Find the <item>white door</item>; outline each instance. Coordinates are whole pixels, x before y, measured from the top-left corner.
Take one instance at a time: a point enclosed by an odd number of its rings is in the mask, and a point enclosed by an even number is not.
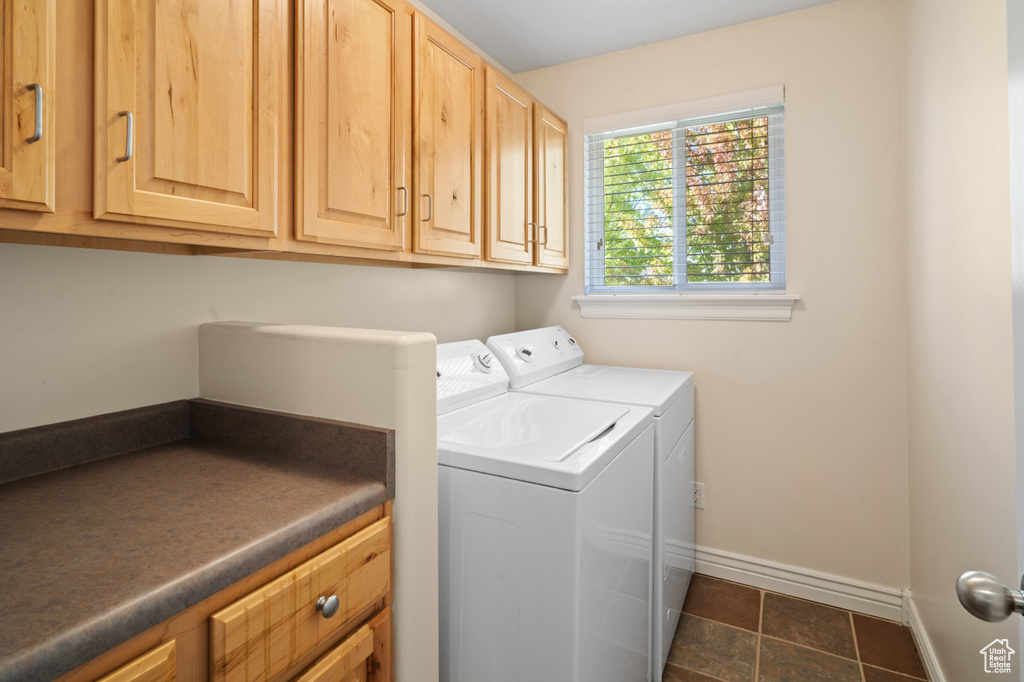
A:
[[[1018,573],[1024,575],[1024,0],[1007,0],[1009,96],[1011,221],[1013,260],[1013,322],[1015,421],[1017,476],[1016,484]],[[1024,619],[1018,618],[1020,641],[1024,642]],[[1018,665],[1019,677],[1024,682],[1024,666]],[[1015,590],[1019,586],[1010,586]]]
[[[1011,226],[1012,234],[1013,280],[1012,285],[1013,325],[1016,462],[1017,541],[1018,573],[1024,576],[1024,0],[1007,0],[1010,148]],[[1000,620],[1015,611],[1024,615],[1024,594],[1019,591],[1024,584],[1003,587],[994,577],[976,573],[972,575],[965,574],[958,583],[958,595],[969,611],[986,620]],[[1024,618],[1018,618],[1020,641],[1024,642]],[[1019,679],[1024,682],[1024,666],[1018,666]]]

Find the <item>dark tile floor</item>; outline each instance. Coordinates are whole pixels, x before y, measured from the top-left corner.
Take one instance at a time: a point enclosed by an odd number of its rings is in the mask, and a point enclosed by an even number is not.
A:
[[[926,679],[925,671],[913,643],[909,629],[897,623],[696,574],[691,583],[664,674],[664,682],[909,682]]]

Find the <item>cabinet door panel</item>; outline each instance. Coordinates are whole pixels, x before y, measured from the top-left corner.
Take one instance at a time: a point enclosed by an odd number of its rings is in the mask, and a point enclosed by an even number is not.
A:
[[[566,201],[567,181],[566,172],[567,150],[567,123],[538,103],[535,108],[535,190],[536,221],[539,232],[536,265],[567,268],[567,206]]]
[[[55,99],[55,0],[0,0],[0,76],[3,90],[0,96],[0,207],[54,212],[55,165],[54,106]],[[40,126],[37,131],[37,104],[42,101]]]
[[[486,69],[486,157],[487,177],[486,226],[487,260],[514,263],[533,264],[533,249],[530,225],[533,219],[533,184],[532,173],[533,121],[532,98],[508,78],[491,68]]]
[[[279,30],[272,0],[97,0],[96,65],[97,146],[95,216],[101,218],[193,227],[213,231],[270,236],[276,232],[276,214],[278,58],[276,52]]]
[[[415,249],[419,252],[480,258],[481,253],[480,239],[481,207],[482,96],[483,78],[481,62],[478,56],[431,22],[417,14],[416,67],[414,77],[416,148],[417,209],[420,217],[417,223]]]
[[[405,123],[409,114],[409,75],[411,40],[411,14],[403,2],[392,0],[300,0],[296,92],[296,215],[297,237],[303,240],[397,250],[403,247],[402,218],[408,210],[408,190],[405,178]],[[399,193],[404,207],[397,203]]]
[[[102,678],[96,682],[173,682],[176,678],[176,643],[172,640],[141,656]]]
[[[254,50],[253,40],[254,0],[239,3],[205,2],[201,0],[177,0],[173,2],[137,3],[136,46],[152,46],[152,51],[137,51],[143,62],[137,70],[136,112],[139,164],[136,181],[138,189],[174,195],[180,186],[186,196],[203,197],[243,206],[251,203],[252,158],[254,153],[252,106]]]
[[[367,682],[367,671],[374,648],[373,633],[368,625],[363,625],[339,644],[318,660],[316,664],[296,678],[293,682]]]
[[[392,632],[390,607],[385,607],[372,618],[346,637],[295,678],[293,682],[392,682],[392,659],[391,642]]]

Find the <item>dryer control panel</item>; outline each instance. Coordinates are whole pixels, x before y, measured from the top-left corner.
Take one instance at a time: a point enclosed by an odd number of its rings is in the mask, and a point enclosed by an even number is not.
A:
[[[549,327],[490,337],[487,341],[487,346],[502,365],[509,376],[511,389],[518,389],[581,365],[583,361],[583,352],[574,338],[559,326]]]

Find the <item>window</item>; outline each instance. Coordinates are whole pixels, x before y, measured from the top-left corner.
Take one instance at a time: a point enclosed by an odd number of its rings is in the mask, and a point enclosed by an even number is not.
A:
[[[782,88],[769,88],[761,91],[586,122],[585,151],[586,293],[776,293],[785,290],[785,222]],[[621,125],[632,117],[641,123]]]

